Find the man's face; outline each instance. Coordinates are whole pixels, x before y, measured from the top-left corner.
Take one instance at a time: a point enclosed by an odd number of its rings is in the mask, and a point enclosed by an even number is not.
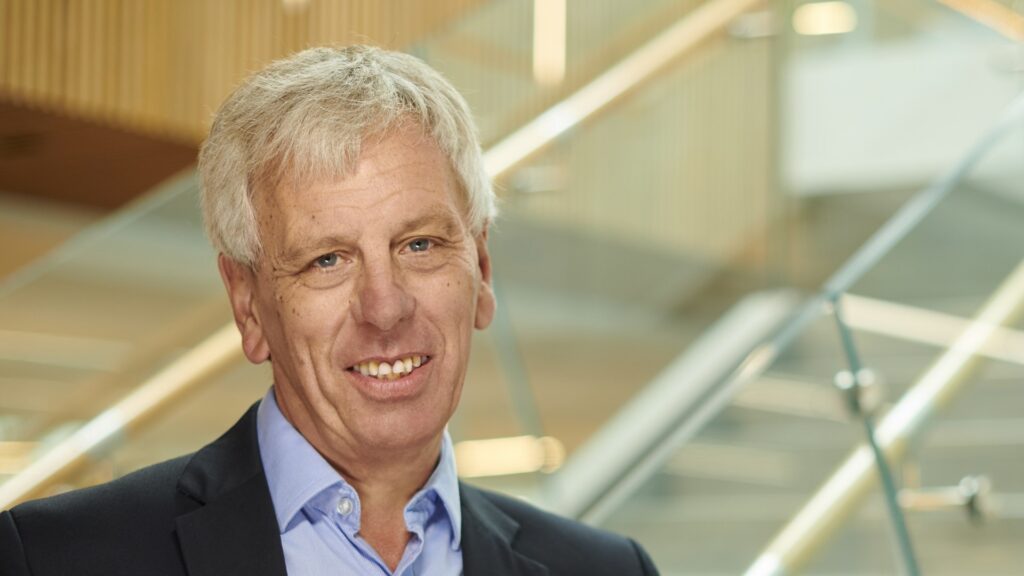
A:
[[[406,129],[364,144],[355,174],[342,179],[301,186],[282,185],[256,204],[263,255],[252,272],[221,256],[221,265],[249,359],[257,363],[271,357],[277,398],[289,420],[322,452],[333,447],[341,451],[327,458],[380,449],[414,447],[437,438],[457,406],[466,370],[473,327],[486,328],[495,310],[485,232],[475,237],[469,232],[453,172],[435,143],[416,129]]]

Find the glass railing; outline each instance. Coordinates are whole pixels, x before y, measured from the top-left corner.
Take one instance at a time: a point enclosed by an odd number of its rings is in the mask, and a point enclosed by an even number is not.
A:
[[[800,573],[1010,574],[1022,565],[1024,554],[1013,542],[1024,526],[1020,508],[1024,391],[1016,382],[1024,372],[1024,335],[1017,331],[1024,313],[1024,205],[1021,201],[1024,103],[1022,99],[958,166],[913,199],[825,285],[820,297],[811,301],[811,316],[793,319],[800,332],[779,351],[762,375],[737,391],[730,403],[686,442],[667,453],[657,471],[602,519],[604,525],[645,541],[661,570],[671,573],[766,575]],[[868,439],[885,452],[888,478],[881,473]],[[874,433],[867,436],[865,419]]]
[[[5,340],[1,359],[3,439],[7,446],[14,446],[3,475],[18,471],[176,359],[230,319],[211,248],[205,240],[198,215],[194,175],[184,174],[112,217],[84,232],[46,257],[8,277],[0,288],[0,329]],[[127,443],[129,453],[135,446],[145,455],[108,457],[102,450],[100,476],[79,480],[88,483],[180,452],[181,444],[197,445],[207,430],[193,422],[178,423],[162,449],[159,442]],[[222,398],[214,402],[204,399],[205,412],[245,408],[243,403]],[[203,418],[201,408],[189,418]]]
[[[194,174],[184,174],[5,281],[0,290],[0,328],[5,339],[0,367],[3,461],[0,478],[13,474],[83,429],[83,425],[143,384],[162,378],[230,319],[212,252],[202,235]],[[610,271],[616,260],[655,280],[671,265],[673,253],[614,238],[599,246],[587,230],[577,231],[539,217],[518,217],[523,197],[537,198],[538,186],[560,186],[557,166],[546,180],[533,163],[502,178],[508,216],[494,228],[492,239],[502,312],[491,331],[477,335],[461,408],[450,426],[456,439],[554,435],[548,467],[557,465],[560,445],[572,450],[694,334],[671,323],[659,327],[657,310],[645,304],[631,307],[633,285]],[[587,83],[581,69],[597,73],[691,12],[697,1],[683,5],[658,2],[584,6],[569,11],[568,66],[574,71],[560,85],[537,88],[527,67],[518,81],[524,89],[512,92],[484,74],[494,54],[467,51],[459,44],[486,25],[496,29],[532,15],[529,3],[489,2],[441,35],[411,49],[453,78],[482,116],[486,141],[499,139],[521,115],[535,114]],[[269,370],[246,365],[238,354],[229,369],[148,415],[149,425],[89,440],[81,472],[62,476],[72,485],[90,484],[198,447],[221,432],[270,385]],[[702,282],[686,273],[673,276],[673,285],[651,290],[666,307],[676,302],[677,279],[693,290]],[[506,475],[499,487],[511,490],[534,484],[535,474]],[[656,82],[652,96],[643,87],[636,98],[650,100],[680,84],[680,73],[673,71],[675,85]],[[567,304],[566,293],[588,283],[600,284],[606,293],[581,293]],[[621,125],[624,116],[612,110],[596,126]],[[767,58],[761,45],[752,66],[766,66]],[[110,434],[111,422],[102,418],[94,428]],[[486,129],[491,116],[499,119],[502,129]],[[485,37],[495,50],[503,47],[499,38]],[[695,41],[717,31],[696,29]],[[599,385],[587,391],[579,386],[586,381]],[[488,109],[485,95],[500,104]],[[564,142],[550,149],[564,154]],[[747,73],[750,67],[731,71],[736,75]],[[615,364],[596,361],[615,356]]]
[[[515,0],[490,0],[449,25],[445,30],[409,47],[409,52],[430,62],[452,80],[468,101],[478,122],[482,141],[487,148],[587,83],[674,23],[691,14],[704,3],[699,0],[642,0],[630,2],[553,2],[547,7],[540,3],[541,13],[535,13],[535,3]],[[534,37],[535,21],[564,18],[564,35]],[[546,12],[557,6],[565,6],[563,14]]]

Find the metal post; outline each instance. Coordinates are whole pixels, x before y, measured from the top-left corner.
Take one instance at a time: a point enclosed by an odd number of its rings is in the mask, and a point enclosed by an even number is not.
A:
[[[976,365],[979,351],[999,332],[999,326],[1013,321],[1024,312],[1024,263],[1022,261],[994,293],[969,326],[920,378],[882,420],[875,435],[880,450],[890,460],[897,461],[903,456],[911,439],[921,431],[928,418],[946,405],[963,386],[971,369]],[[779,533],[746,572],[746,576],[780,576],[796,572],[826,539],[854,509],[859,500],[867,493],[873,479],[874,460],[870,446],[860,445],[855,450]]]
[[[500,361],[500,365],[503,370],[511,403],[524,433],[538,437],[545,436],[538,403],[530,385],[521,353],[508,310],[508,302],[503,288],[495,274],[492,278],[492,284],[498,304],[493,328],[494,340]]]
[[[854,397],[849,404],[856,406],[856,414],[863,423],[867,443],[873,455],[882,485],[886,506],[894,531],[907,576],[918,576],[920,571],[904,516],[898,500],[898,493],[889,464],[877,441],[875,430],[873,410],[864,408],[859,395],[863,392],[861,378],[863,367],[851,332],[843,317],[841,302],[838,295],[832,298],[832,310],[842,345],[855,384],[846,392]]]

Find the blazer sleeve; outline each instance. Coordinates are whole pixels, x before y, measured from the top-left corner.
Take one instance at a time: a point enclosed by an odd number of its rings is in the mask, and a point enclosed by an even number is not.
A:
[[[5,511],[0,516],[0,574],[7,576],[31,576],[17,527],[10,511]]]

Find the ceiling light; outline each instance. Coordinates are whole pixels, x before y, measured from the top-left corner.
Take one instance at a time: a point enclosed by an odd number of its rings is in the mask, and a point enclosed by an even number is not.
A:
[[[286,12],[298,12],[303,10],[309,5],[309,0],[282,0],[282,6]]]
[[[549,85],[557,85],[564,79],[566,64],[566,0],[535,0],[534,6],[533,53],[533,72],[535,80],[540,84]]]
[[[529,473],[540,471],[549,472],[559,467],[564,460],[565,452],[562,442],[550,437],[519,436],[458,442],[454,447],[459,477],[472,477],[495,476]]]
[[[803,35],[823,35],[847,33],[855,29],[857,24],[857,16],[852,6],[846,2],[838,1],[828,1],[803,4],[794,11],[792,19],[794,31]]]

